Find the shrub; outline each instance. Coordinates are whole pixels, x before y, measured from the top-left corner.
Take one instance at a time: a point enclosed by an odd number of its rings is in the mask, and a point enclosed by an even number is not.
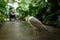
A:
[[[5,21],[6,20],[4,20],[6,16],[5,15],[5,14],[0,13],[0,26],[2,26]]]

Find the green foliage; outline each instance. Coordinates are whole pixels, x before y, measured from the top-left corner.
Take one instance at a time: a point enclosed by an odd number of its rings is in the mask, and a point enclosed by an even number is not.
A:
[[[0,26],[2,26],[5,21],[4,19],[6,18],[5,14],[0,13]]]
[[[5,13],[6,9],[6,4],[7,4],[4,0],[0,0],[0,11],[1,13]]]
[[[0,23],[3,23],[6,16],[4,14],[0,13]]]
[[[24,19],[27,15],[35,16],[37,13],[38,10],[36,10],[38,8],[32,5],[35,5],[35,2],[37,1],[38,2],[37,0],[34,1],[33,0],[24,0],[24,1],[22,1],[19,3],[19,7],[17,9],[19,11],[20,15],[23,15],[23,16],[20,16],[20,18]],[[34,4],[33,4],[34,3]],[[22,13],[23,12],[23,13]]]
[[[40,2],[40,5],[37,7],[39,8],[38,13],[36,16],[41,22],[42,20],[42,23],[54,26],[59,27],[60,25],[60,19],[59,21],[60,18],[57,16],[60,16],[60,7],[59,9],[60,5],[59,7],[58,2],[53,0],[52,2],[52,0],[48,0],[48,2]]]
[[[21,19],[25,20],[24,19],[29,13],[28,12],[29,8],[28,10],[29,3],[30,2],[26,0],[22,0],[19,4],[19,8],[18,6],[17,10],[19,13],[19,17],[20,21]]]
[[[34,7],[33,4],[29,4],[29,15],[34,16],[35,16],[37,12],[36,8],[37,10],[37,7]]]
[[[53,26],[60,27],[60,16],[59,18],[60,14],[60,1],[58,0],[59,1],[55,0],[47,0],[47,2],[44,1],[46,0],[37,0],[39,1],[35,0],[31,0],[29,4],[28,5],[29,5],[27,10],[27,8],[24,7],[27,5],[27,2],[26,3],[27,0],[23,1],[20,3],[20,5],[18,9],[21,11],[19,11],[20,13],[21,14],[25,16],[20,16],[23,18],[28,15],[37,17],[43,24],[45,24]],[[23,10],[24,14],[20,12],[22,11],[20,10]]]
[[[28,9],[28,7],[27,7],[29,3],[28,4],[27,0],[23,0],[19,3],[19,7],[16,9],[21,10],[27,11]]]
[[[19,18],[20,20],[24,20],[25,15],[22,11],[19,15]]]
[[[6,8],[7,2],[6,4],[5,0],[0,0],[0,26],[2,26],[5,21],[6,20],[4,20],[6,16],[5,17]]]
[[[19,17],[20,20],[26,20],[24,18],[26,17],[28,12],[23,10],[20,10]]]

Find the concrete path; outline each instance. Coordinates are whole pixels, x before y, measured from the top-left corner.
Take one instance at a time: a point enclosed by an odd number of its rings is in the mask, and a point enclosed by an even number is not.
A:
[[[5,23],[4,28],[3,26],[0,30],[0,40],[34,40],[34,34],[33,30],[30,25],[23,21],[9,21]]]
[[[55,28],[51,28],[52,27],[48,28],[50,27],[47,28],[50,30],[50,32],[44,31],[45,30],[38,31],[36,29],[37,33],[36,33],[32,27],[26,22],[22,21],[7,21],[4,26],[5,27],[0,28],[0,40],[60,40],[60,28],[58,31],[57,27],[55,30]],[[50,29],[51,29],[53,30],[51,31]],[[39,25],[38,24],[38,26],[39,26]],[[46,25],[46,27],[47,27],[47,26]],[[36,34],[36,35],[35,36],[35,34]]]

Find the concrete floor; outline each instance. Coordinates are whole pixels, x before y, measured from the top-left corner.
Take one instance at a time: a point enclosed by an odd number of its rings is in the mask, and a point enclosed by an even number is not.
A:
[[[1,28],[0,29],[0,40],[56,40],[60,40],[60,29],[58,30],[57,28],[50,28],[48,27],[49,30],[52,29],[52,31],[48,32],[50,31],[44,31],[45,30],[37,31],[37,36],[35,35],[35,31],[34,30],[27,22],[21,21],[7,21],[3,27]],[[38,24],[38,26],[39,26],[39,25]],[[38,39],[36,39],[36,38],[37,38]]]
[[[30,28],[32,27],[28,26],[30,25],[23,21],[9,21],[5,23],[4,28],[3,26],[0,30],[0,40],[34,40],[34,35],[33,32],[34,34],[33,29]]]

